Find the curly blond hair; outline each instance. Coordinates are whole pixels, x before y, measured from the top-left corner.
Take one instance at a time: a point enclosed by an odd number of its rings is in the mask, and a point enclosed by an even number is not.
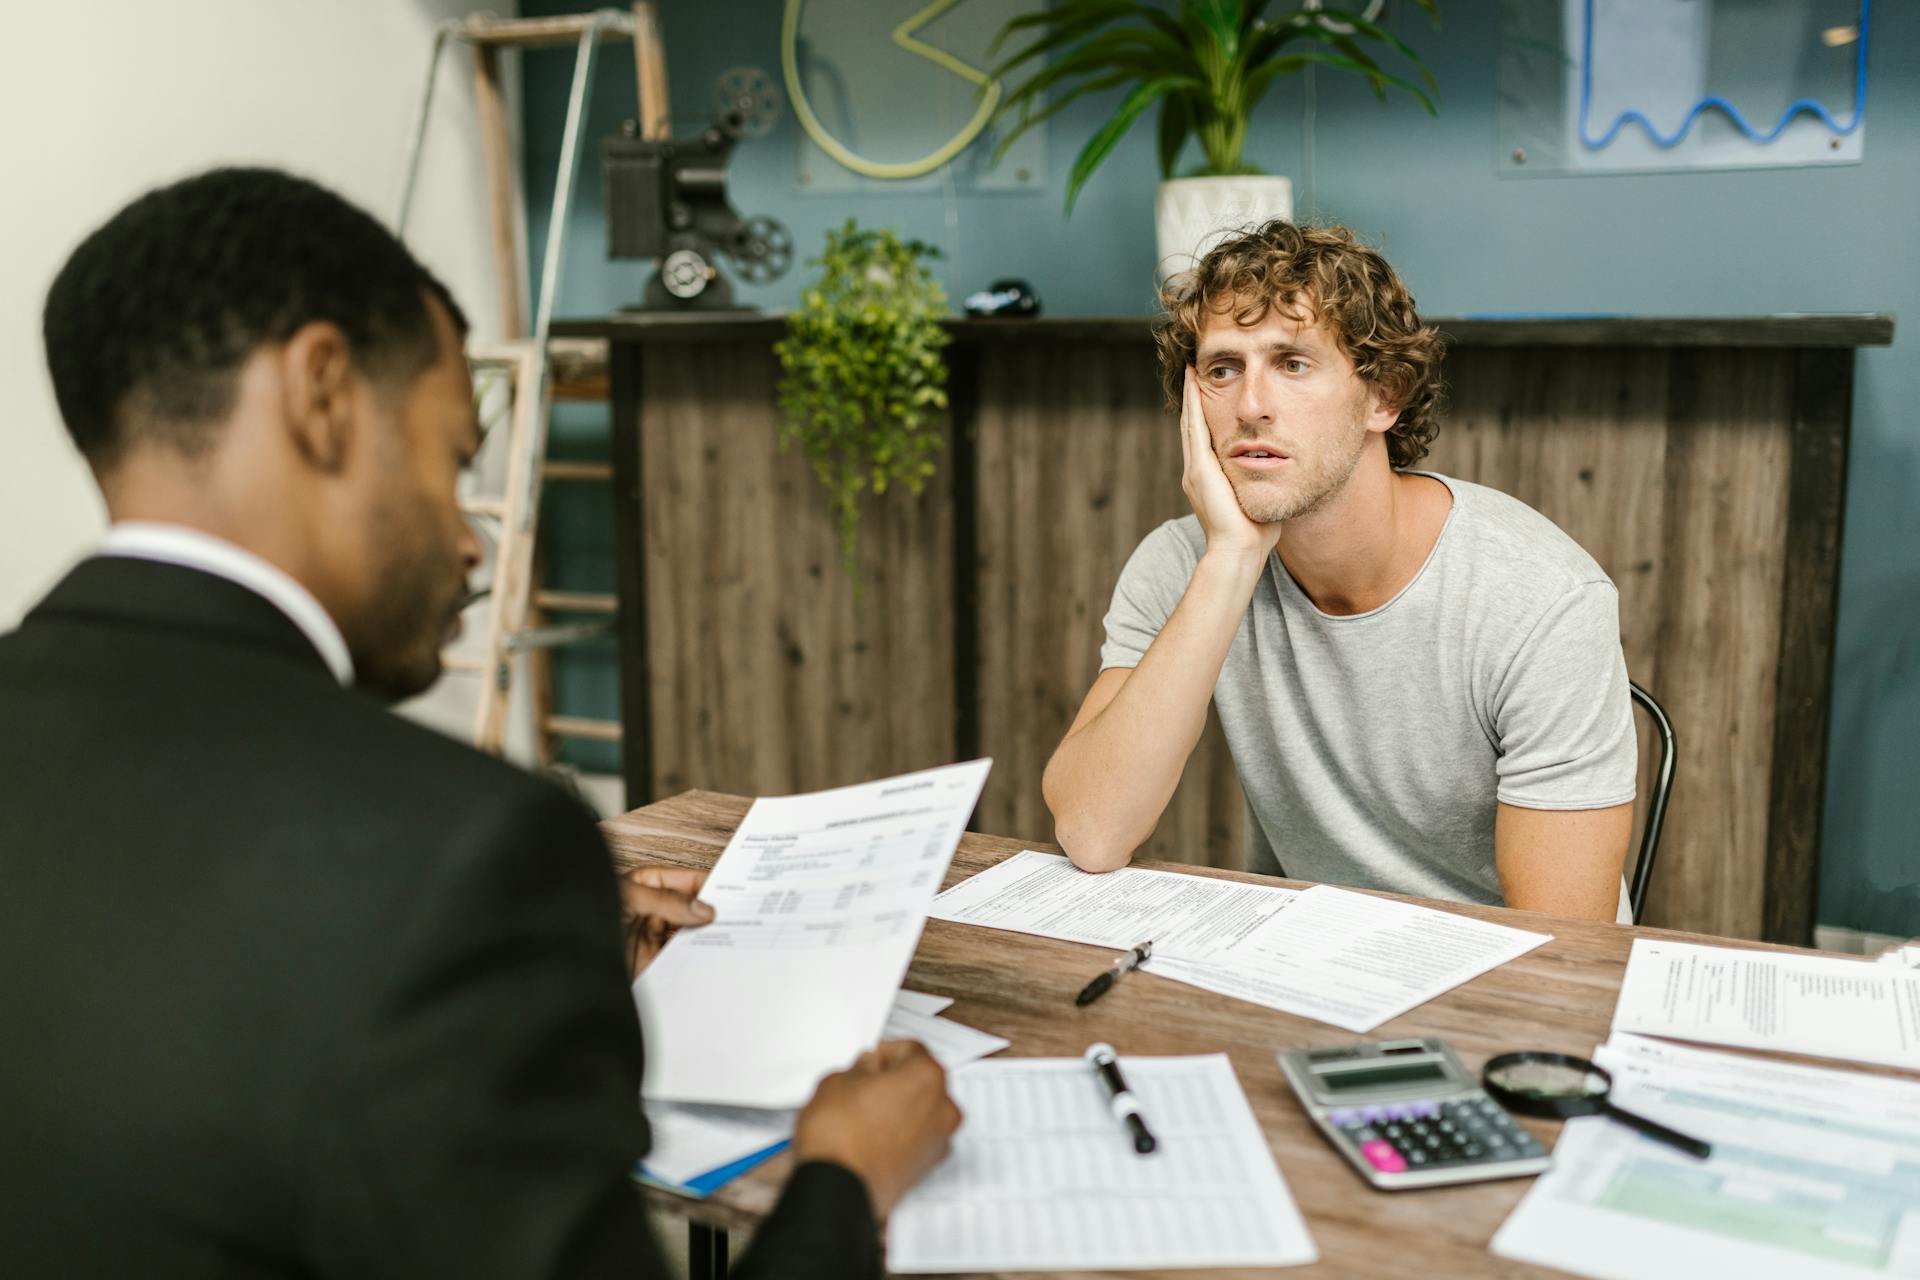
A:
[[[1193,270],[1170,277],[1158,290],[1162,314],[1153,326],[1163,384],[1170,408],[1180,406],[1185,369],[1193,364],[1207,313],[1230,313],[1242,326],[1259,324],[1270,310],[1313,316],[1328,328],[1361,377],[1400,411],[1387,436],[1390,465],[1400,470],[1424,459],[1437,430],[1444,391],[1440,371],[1445,342],[1437,329],[1422,323],[1410,293],[1388,263],[1344,226],[1305,226],[1277,218],[1223,241],[1204,255]]]

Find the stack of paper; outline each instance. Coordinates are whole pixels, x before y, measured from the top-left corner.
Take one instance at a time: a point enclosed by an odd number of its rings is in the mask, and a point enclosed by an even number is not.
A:
[[[1318,1255],[1226,1056],[1214,1055],[1178,1058],[1123,1058],[1121,1068],[1160,1144],[1154,1154],[1137,1155],[1087,1063],[1079,1059],[1020,1059],[976,1063],[952,1075],[951,1089],[965,1117],[948,1159],[903,1199],[889,1220],[887,1262],[892,1273],[1113,1269],[1161,1271],[1180,1268],[1285,1266],[1313,1262]]]
[[[983,760],[825,792],[756,801],[711,872],[699,897],[715,909],[712,923],[677,935],[634,984],[650,1052],[645,1092],[649,1099],[788,1109],[802,1105],[822,1076],[844,1067],[878,1038],[937,891],[986,777],[990,763]]]
[[[1008,1047],[1009,1041],[936,1015],[952,1000],[903,991],[890,1013],[882,1034],[884,1040],[917,1040],[949,1071]]]
[[[1612,1030],[1920,1069],[1920,970],[1848,958],[1709,946],[1636,938],[1616,1007]]]
[[[1594,1057],[1614,1075],[1616,1103],[1712,1143],[1712,1158],[1701,1162],[1602,1117],[1569,1121],[1556,1147],[1553,1168],[1537,1182],[1492,1240],[1493,1252],[1587,1276],[1632,1280],[1687,1274],[1814,1280],[1920,1275],[1920,1083],[1697,1050],[1617,1033]]]
[[[663,1102],[644,1104],[652,1134],[652,1149],[634,1171],[639,1179],[693,1196],[704,1196],[775,1155],[788,1144],[797,1117],[796,1111]]]
[[[790,1109],[768,1109],[648,1100],[645,1105],[652,1130],[653,1148],[635,1172],[643,1180],[696,1196],[705,1196],[784,1149],[792,1133],[798,1112]],[[949,1071],[1006,1048],[1010,1042],[938,1016],[953,1000],[905,990],[898,992],[881,1038],[919,1040]]]
[[[963,881],[935,898],[930,918],[1056,938],[1125,950],[1151,938],[1156,953],[1202,960],[1231,948],[1298,895],[1294,889],[1130,867],[1099,875],[1082,872],[1064,856],[1027,850]]]
[[[1451,913],[1320,885],[1303,891],[1138,868],[1096,876],[1078,871],[1065,856],[1026,851],[949,889],[933,901],[932,918],[1127,949],[1151,938],[1155,947],[1143,970],[1359,1033],[1370,1029],[1550,940],[1550,936],[1506,927]]]

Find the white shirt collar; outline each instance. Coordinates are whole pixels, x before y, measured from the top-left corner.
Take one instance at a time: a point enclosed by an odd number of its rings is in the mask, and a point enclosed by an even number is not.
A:
[[[141,559],[192,568],[223,578],[258,594],[281,610],[311,642],[341,685],[349,685],[354,677],[351,657],[340,630],[316,598],[294,578],[262,558],[230,542],[195,528],[159,522],[125,521],[110,525],[96,554]]]

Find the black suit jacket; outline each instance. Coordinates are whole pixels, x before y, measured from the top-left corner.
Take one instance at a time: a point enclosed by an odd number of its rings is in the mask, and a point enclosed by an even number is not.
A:
[[[588,814],[551,786],[410,723],[336,684],[305,636],[268,601],[219,577],[150,561],[98,558],[81,563],[0,645],[0,1235],[0,1276],[664,1276],[629,1170],[649,1142],[638,1100],[643,1048],[624,968],[610,858]],[[801,1167],[736,1276],[849,1278],[879,1274],[874,1220],[862,1183],[837,1164]]]

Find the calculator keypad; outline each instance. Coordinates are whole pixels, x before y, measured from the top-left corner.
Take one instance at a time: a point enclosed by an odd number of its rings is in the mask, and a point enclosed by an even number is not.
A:
[[[1443,1103],[1421,1102],[1339,1109],[1329,1113],[1328,1120],[1350,1140],[1372,1167],[1384,1174],[1540,1156],[1546,1150],[1489,1097],[1482,1095]]]

